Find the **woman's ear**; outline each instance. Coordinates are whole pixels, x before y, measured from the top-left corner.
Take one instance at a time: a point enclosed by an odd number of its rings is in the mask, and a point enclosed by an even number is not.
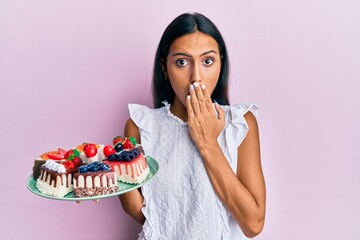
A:
[[[160,58],[160,63],[163,75],[164,75],[165,80],[168,80],[168,77],[166,68],[166,64],[163,58]]]

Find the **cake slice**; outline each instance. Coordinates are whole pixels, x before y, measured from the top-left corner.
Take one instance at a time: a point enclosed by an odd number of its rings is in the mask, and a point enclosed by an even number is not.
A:
[[[36,184],[37,189],[42,193],[46,195],[57,197],[63,197],[67,194],[73,191],[73,176],[77,170],[75,166],[71,161],[67,161],[63,163],[59,163],[52,160],[48,160],[41,166],[40,171],[40,175],[37,179]]]
[[[66,152],[64,149],[60,148],[59,147],[57,151],[52,151],[46,152],[37,157],[34,162],[33,169],[33,175],[34,179],[37,179],[40,175],[40,170],[42,165],[48,160],[52,160],[58,162],[59,162],[59,160],[63,159]]]
[[[115,172],[118,180],[124,182],[132,184],[138,184],[143,182],[147,177],[150,171],[150,169],[146,161],[146,158],[142,152],[140,152],[138,148],[135,148],[131,150],[122,150],[119,154],[115,154],[111,155],[106,159],[103,162],[109,165]]]
[[[118,192],[117,176],[114,171],[110,167],[110,166],[100,162],[94,162],[89,164],[79,167],[78,172],[74,176],[74,194],[79,197],[90,197],[108,194]]]

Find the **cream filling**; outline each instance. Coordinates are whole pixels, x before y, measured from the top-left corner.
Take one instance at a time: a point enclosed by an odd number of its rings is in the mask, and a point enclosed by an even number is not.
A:
[[[38,178],[36,184],[36,186],[40,192],[47,195],[57,197],[62,197],[74,190],[73,189],[73,185],[71,184],[72,176],[73,175],[69,174],[67,179],[65,174],[58,175],[56,178],[56,184],[54,180],[50,182],[51,177],[50,174],[46,174],[46,172],[43,172],[44,176],[42,178]]]

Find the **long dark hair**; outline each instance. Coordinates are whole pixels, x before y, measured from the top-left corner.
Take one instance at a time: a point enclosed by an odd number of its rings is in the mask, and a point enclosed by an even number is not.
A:
[[[218,45],[220,54],[222,61],[220,75],[216,86],[211,96],[212,100],[222,105],[229,105],[228,92],[229,62],[225,43],[221,34],[213,22],[202,14],[196,13],[191,14],[189,13],[184,13],[173,20],[166,28],[162,36],[156,52],[153,71],[152,88],[154,104],[155,109],[162,106],[162,102],[165,101],[172,103],[174,99],[175,94],[170,84],[166,79],[162,69],[161,61],[165,64],[172,43],[178,38],[184,35],[196,32],[197,31],[204,33],[215,39]]]

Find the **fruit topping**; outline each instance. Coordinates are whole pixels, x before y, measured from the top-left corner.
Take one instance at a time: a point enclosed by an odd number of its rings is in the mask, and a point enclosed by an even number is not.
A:
[[[60,160],[64,158],[64,156],[60,154],[55,152],[50,152],[52,153],[48,153],[48,157],[53,160]]]
[[[66,154],[66,150],[62,149],[63,148],[58,148],[58,151],[52,151],[47,153],[49,154],[47,154],[49,159],[55,160],[59,160],[64,159],[64,155]]]
[[[115,161],[116,160],[118,155],[116,154],[112,154],[108,156],[107,159],[109,161]]]
[[[76,157],[80,157],[80,152],[75,148],[76,149],[71,149],[65,153],[64,158],[68,160],[72,160]]]
[[[92,163],[79,167],[79,173],[93,172],[100,171],[107,171],[111,169],[110,166],[104,163],[98,162],[92,162]]]
[[[64,165],[65,169],[67,170],[71,170],[77,167],[75,166],[74,162],[70,161],[66,161],[64,162],[60,163],[63,165]]]
[[[108,145],[104,147],[103,150],[104,156],[107,157],[115,153],[115,151],[113,147],[109,145]]]
[[[124,148],[121,142],[118,142],[114,147],[114,148],[117,153],[121,152]]]
[[[81,152],[84,152],[84,146],[87,144],[84,143],[76,147],[77,150]]]
[[[83,151],[84,150],[85,152],[88,147],[92,147],[97,148],[96,144],[90,143],[84,143]]]
[[[113,162],[111,161],[129,162],[133,160],[139,156],[140,155],[140,151],[136,148],[133,149],[129,151],[123,151],[118,154],[113,154],[108,157],[107,158],[108,161]]]
[[[113,139],[113,143],[114,147],[118,142],[123,142],[123,140],[124,140],[122,136],[117,136]]]
[[[77,167],[81,166],[83,162],[80,157],[75,157],[72,161],[75,165]]]
[[[58,148],[58,153],[61,155],[65,155],[65,154],[67,151],[61,148]]]
[[[134,147],[133,143],[129,140],[131,139],[126,138],[125,139],[122,143],[124,149],[133,149]]]
[[[97,148],[95,144],[88,144],[87,146],[86,144],[84,148],[86,157],[91,158],[95,156],[98,152]]]
[[[136,138],[132,137],[129,138],[129,139],[131,143],[135,146],[136,146],[137,142],[136,143]]]
[[[106,164],[102,164],[101,166],[101,170],[106,171],[112,170],[111,169],[111,167],[110,166]]]

